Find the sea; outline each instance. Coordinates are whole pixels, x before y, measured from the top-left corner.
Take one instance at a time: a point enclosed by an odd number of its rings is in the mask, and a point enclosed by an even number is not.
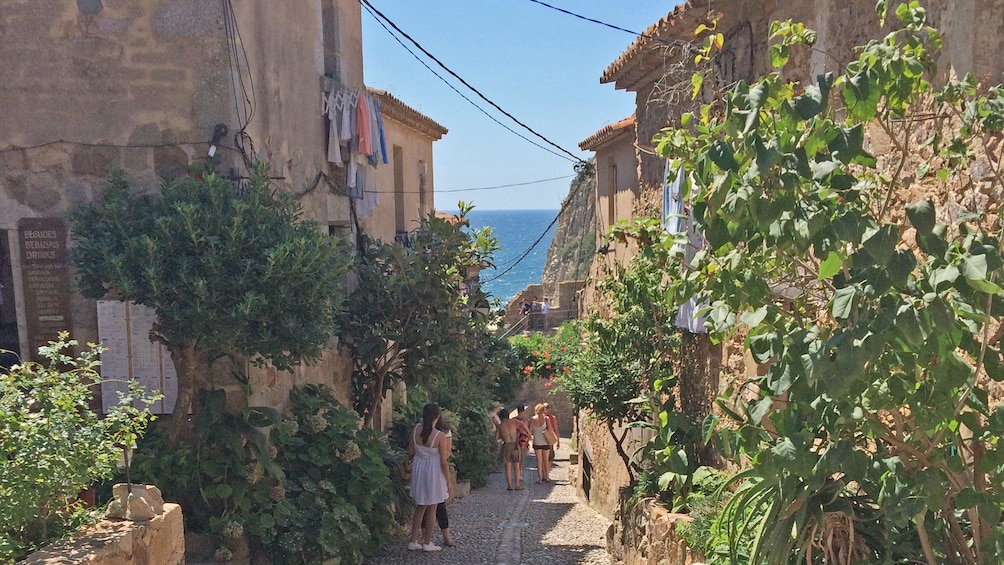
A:
[[[493,262],[495,266],[483,270],[481,274],[482,288],[493,298],[498,298],[503,306],[529,284],[538,284],[541,280],[548,250],[554,235],[559,210],[487,210],[473,209],[468,215],[471,230],[490,226],[494,237],[498,239],[501,250],[496,252]]]

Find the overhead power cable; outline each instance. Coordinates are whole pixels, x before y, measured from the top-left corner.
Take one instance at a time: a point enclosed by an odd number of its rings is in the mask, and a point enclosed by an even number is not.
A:
[[[446,79],[438,73],[413,51],[367,6],[363,4],[363,7],[388,33],[397,42],[420,63],[443,83],[491,120],[502,127],[533,145],[563,159],[570,160],[566,155],[557,152],[535,141],[516,131],[496,118],[459,90]]]
[[[570,157],[573,162],[584,164],[584,160],[544,136],[512,115],[482,93],[459,75],[453,71],[398,26],[380,11],[373,7],[369,0],[358,0],[361,4],[367,7],[381,19],[394,29],[439,66],[490,105],[527,131],[562,153]]]
[[[567,175],[563,176],[524,182],[492,186],[445,190],[434,189],[435,194],[480,191],[492,190],[538,184],[546,182],[567,179],[576,175]],[[381,194],[398,193],[397,191],[380,191],[378,190],[374,191],[368,190],[364,192]],[[418,194],[423,191],[403,191],[407,194]]]
[[[663,39],[634,31],[621,27],[599,20],[585,16],[560,8],[539,0],[529,0],[529,1],[576,18],[601,25],[609,28],[627,33],[634,36],[646,38],[655,41],[664,41]]]
[[[505,270],[487,279],[481,280],[480,284],[486,284],[497,280],[501,278],[511,271],[528,257],[533,250],[543,239],[554,226],[573,201],[573,193],[569,193],[558,212],[554,218],[543,231],[539,237],[523,252],[514,260],[497,267]],[[580,191],[584,183],[576,183],[572,186]]]

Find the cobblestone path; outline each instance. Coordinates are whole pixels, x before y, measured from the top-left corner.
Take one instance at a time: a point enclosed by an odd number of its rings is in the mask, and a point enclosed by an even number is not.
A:
[[[458,546],[434,553],[407,550],[405,538],[368,561],[369,565],[408,563],[425,564],[562,565],[583,564],[597,565],[611,563],[605,549],[605,535],[609,521],[578,500],[573,488],[568,483],[568,441],[564,438],[557,457],[557,468],[551,470],[552,483],[536,484],[536,459],[531,455],[526,458],[523,491],[507,491],[504,476],[501,472],[490,474],[487,485],[448,505],[451,532]],[[441,546],[442,540],[437,528],[433,538],[434,543]]]

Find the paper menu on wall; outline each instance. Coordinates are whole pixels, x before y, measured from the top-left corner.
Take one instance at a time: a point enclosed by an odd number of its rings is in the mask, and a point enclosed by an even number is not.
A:
[[[118,393],[128,391],[127,382],[131,379],[138,381],[148,393],[161,392],[165,397],[150,407],[151,412],[158,414],[171,414],[177,398],[177,382],[176,373],[168,351],[163,344],[150,340],[150,332],[156,320],[156,314],[152,309],[138,304],[115,301],[98,301],[97,306],[99,342],[106,350],[101,356],[101,376],[102,408],[105,413],[118,402]]]

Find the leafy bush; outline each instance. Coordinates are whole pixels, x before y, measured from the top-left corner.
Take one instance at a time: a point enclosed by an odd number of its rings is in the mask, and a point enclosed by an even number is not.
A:
[[[1004,174],[995,167],[979,185],[970,180],[1001,151],[998,142],[1004,127],[1004,85],[981,85],[970,75],[935,88],[941,39],[917,1],[895,3],[899,27],[855,50],[859,57],[838,74],[819,75],[814,82],[789,82],[783,67],[793,49],[809,49],[818,36],[801,24],[773,23],[770,60],[780,69],[751,83],[739,82],[656,138],[660,155],[679,162],[686,180],[684,192],[694,205],[695,229],[703,233],[708,244],[692,258],[669,256],[670,293],[678,302],[695,295],[707,300],[707,325],[717,340],[743,334],[745,351],[766,370],[761,377],[742,380],[725,394],[721,407],[734,422],[721,430],[724,454],[748,466],[725,512],[731,556],[747,550],[752,563],[989,563],[1003,553],[1004,453],[998,447],[1004,428],[1004,411],[991,398],[1004,374],[999,338],[1004,291],[999,199],[985,200],[982,186],[1002,186]],[[658,254],[672,243],[662,238],[641,252]],[[876,136],[884,140],[881,159],[867,152]],[[876,2],[879,19],[885,21],[893,2]],[[941,199],[912,202],[917,193]]]
[[[292,411],[272,432],[271,437],[278,447],[276,462],[286,472],[286,481],[270,490],[270,504],[264,504],[257,519],[257,529],[251,532],[268,549],[275,561],[313,563],[336,557],[343,563],[359,563],[387,542],[395,525],[395,512],[406,498],[402,485],[393,479],[391,469],[396,467],[404,455],[389,450],[375,430],[359,428],[360,422],[356,414],[338,404],[325,387],[309,386],[291,392]]]
[[[488,425],[487,411],[478,407],[471,407],[460,410],[460,420],[459,429],[454,432],[454,459],[458,478],[469,480],[474,487],[485,486],[486,478],[497,467],[497,445],[496,440]]]
[[[271,409],[249,408],[236,415],[224,411],[225,399],[219,390],[203,395],[196,442],[163,452],[154,445],[155,441],[145,442],[136,453],[133,474],[160,485],[166,496],[182,503],[186,513],[186,528],[219,536],[221,557],[225,557],[238,537],[247,536],[251,544],[277,563],[315,563],[339,556],[343,563],[359,563],[387,541],[407,501],[403,486],[391,475],[404,455],[388,447],[374,430],[361,428],[356,414],[337,403],[327,387],[311,385],[290,392],[291,409],[281,420]],[[272,426],[267,436],[258,429],[267,425]]]
[[[157,399],[142,394],[133,386],[103,418],[91,409],[94,386],[101,379],[97,372],[99,349],[92,345],[75,359],[66,353],[78,344],[62,332],[57,340],[38,350],[46,363],[28,362],[17,364],[0,376],[0,560],[14,560],[74,530],[87,519],[76,494],[100,480],[111,477],[124,447],[132,444],[153,417],[147,410],[134,407],[134,402],[149,405]]]

